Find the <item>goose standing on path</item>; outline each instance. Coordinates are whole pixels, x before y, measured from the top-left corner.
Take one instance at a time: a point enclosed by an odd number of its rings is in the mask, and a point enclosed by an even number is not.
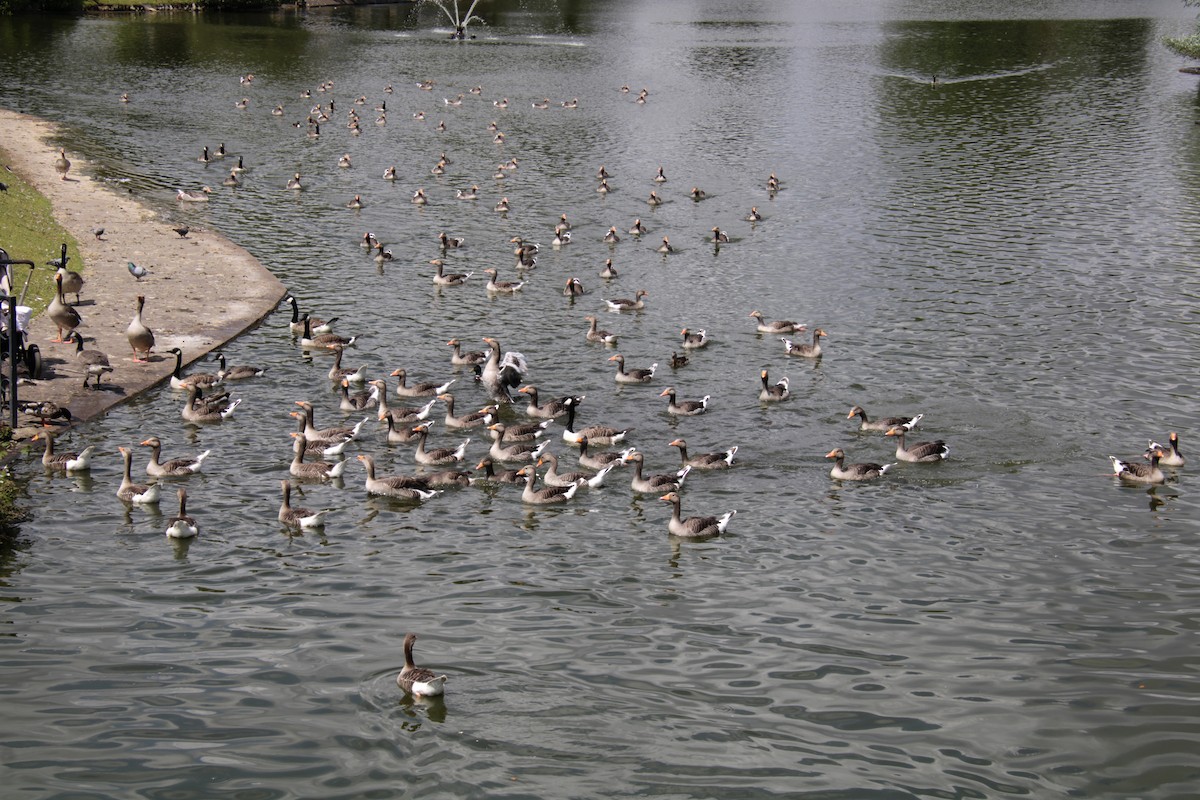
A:
[[[55,169],[62,181],[68,180],[68,174],[72,164],[65,154],[65,149],[60,149],[60,153],[55,162]]]
[[[825,458],[836,459],[830,474],[835,479],[842,480],[861,481],[875,479],[885,474],[894,464],[881,465],[876,463],[853,463],[848,465],[844,464],[845,454],[841,448],[836,448],[825,455]]]
[[[47,315],[58,328],[58,338],[51,340],[56,343],[60,343],[70,340],[70,335],[82,322],[82,318],[73,306],[66,303],[64,295],[62,272],[55,273],[56,292],[47,309]]]
[[[323,528],[325,516],[332,511],[327,509],[316,511],[301,507],[291,506],[290,499],[292,487],[290,480],[281,480],[282,500],[277,518],[280,523],[290,528],[297,528],[303,530]]]
[[[155,504],[159,502],[161,493],[161,486],[157,482],[147,485],[135,484],[131,478],[132,453],[128,448],[118,447],[123,459],[123,475],[121,483],[116,493],[119,499],[127,503],[133,503],[145,505]]]
[[[45,447],[41,462],[46,468],[68,472],[82,472],[90,469],[92,458],[95,450],[95,446],[89,446],[79,453],[67,451],[55,452],[54,435],[44,432],[39,432],[32,437],[31,441],[35,441],[39,438],[45,438]]]
[[[148,363],[150,355],[155,344],[154,334],[143,322],[143,311],[146,298],[140,294],[137,298],[136,311],[134,317],[126,331],[126,335],[133,352],[132,360],[136,363]],[[139,353],[145,353],[145,358],[139,358]]]
[[[847,420],[856,417],[860,418],[859,430],[887,431],[893,428],[902,427],[906,430],[912,430],[923,418],[923,414],[918,414],[912,417],[889,417],[870,420],[862,406],[854,405],[847,415]]]
[[[200,472],[205,459],[211,454],[211,450],[206,450],[193,457],[179,458],[164,462],[160,462],[161,448],[161,442],[159,438],[153,436],[141,442],[141,446],[151,447],[151,455],[146,467],[147,474],[153,477],[182,477]]]
[[[79,272],[65,268],[67,267],[56,264],[60,259],[56,259],[48,264],[57,266],[56,275],[61,276],[62,282],[62,290],[64,294],[74,294],[76,298],[76,304],[80,303],[80,293],[85,284],[85,280]],[[104,233],[104,228],[97,228],[98,238]]]
[[[1126,462],[1114,456],[1109,457],[1115,475],[1125,482],[1140,484],[1158,484],[1165,483],[1166,477],[1159,465],[1164,452],[1158,448],[1151,452],[1149,463],[1135,462]]]
[[[654,363],[648,368],[638,368],[626,370],[624,358],[620,353],[612,356],[607,360],[617,362],[617,369],[614,378],[617,383],[630,384],[643,384],[651,382],[658,365]]]
[[[701,516],[681,518],[681,502],[680,495],[676,492],[669,492],[658,499],[673,504],[672,516],[668,524],[668,529],[671,534],[683,538],[699,538],[716,536],[725,532],[733,516],[737,513],[736,509],[728,512],[719,518],[708,516]]]
[[[895,436],[897,440],[895,455],[900,460],[915,463],[933,463],[946,459],[950,451],[944,441],[922,442],[906,446],[905,441],[905,434],[908,430],[903,426],[898,426],[890,429],[886,432],[885,436]]]
[[[78,331],[73,331],[70,338],[76,345],[76,360],[84,366],[85,372],[84,387],[88,388],[90,379],[95,377],[95,387],[99,387],[103,375],[114,371],[106,354],[97,350],[85,350],[83,339]]]
[[[781,339],[785,346],[785,355],[794,356],[812,358],[817,358],[821,356],[822,352],[820,341],[821,336],[826,338],[827,334],[822,328],[817,328],[812,332],[812,344],[802,343],[796,343],[786,338]]]
[[[178,513],[169,519],[165,533],[166,537],[178,539],[187,539],[195,537],[199,531],[199,526],[196,520],[187,514],[186,507],[187,491],[182,486],[178,491],[179,506]]]
[[[528,504],[544,505],[565,502],[573,497],[578,490],[580,484],[573,484],[567,487],[557,486],[546,486],[539,488],[534,488],[537,477],[535,465],[529,464],[518,470],[517,475],[525,478],[525,486],[522,492],[522,501]]]
[[[408,632],[403,641],[404,667],[397,676],[397,685],[404,691],[418,697],[440,696],[444,694],[444,685],[447,680],[447,675],[437,675],[431,670],[416,666],[413,661],[412,654],[413,645],[417,639],[417,634]]]
[[[732,466],[733,461],[739,447],[734,446],[727,450],[720,452],[710,452],[689,456],[685,440],[678,438],[669,443],[670,446],[679,448],[682,463],[681,466],[707,470],[726,469]]]

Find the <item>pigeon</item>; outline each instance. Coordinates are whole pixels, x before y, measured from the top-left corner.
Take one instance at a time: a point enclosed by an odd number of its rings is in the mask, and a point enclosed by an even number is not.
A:
[[[186,238],[191,229],[187,226],[183,225],[178,227],[174,227],[172,230],[178,234],[182,238]]]
[[[92,232],[96,240],[102,241],[105,233],[105,228],[102,227],[92,228]]]
[[[137,265],[132,262],[128,262],[127,267],[131,275],[139,281],[150,273],[143,267]]]

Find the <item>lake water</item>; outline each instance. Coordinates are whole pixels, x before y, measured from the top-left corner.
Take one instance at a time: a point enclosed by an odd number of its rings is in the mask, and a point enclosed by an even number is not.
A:
[[[1177,3],[685,2],[484,3],[476,40],[452,44],[434,9],[388,6],[327,12],[0,22],[0,104],[64,123],[67,145],[171,219],[221,231],[261,258],[311,310],[364,337],[346,361],[382,377],[403,366],[415,380],[452,378],[460,409],[485,402],[469,371],[449,366],[450,337],[478,350],[485,335],[525,354],[542,395],[586,394],[579,422],[625,426],[654,473],[677,466],[676,436],[697,452],[739,446],[735,469],[687,478],[684,515],[739,511],[724,537],[694,543],[667,536],[668,504],[630,491],[627,472],[557,508],[529,508],[512,487],[457,489],[415,507],[366,497],[357,461],[341,487],[306,485],[300,503],[335,510],[323,534],[290,535],[275,522],[296,399],[312,399],[320,426],[342,421],[322,357],[302,357],[280,312],[224,349],[231,362],[267,365],[269,377],[235,387],[243,402],[233,421],[197,430],[180,422],[178,392],[155,391],[66,436],[63,447],[101,450],[90,477],[46,476],[35,457],[18,462],[35,514],[2,549],[2,783],[18,798],[419,797],[1189,798],[1200,788],[1198,504],[1188,466],[1154,489],[1118,485],[1106,456],[1138,457],[1148,441],[1179,430],[1185,453],[1197,437],[1200,142],[1197,81],[1159,41],[1192,30],[1192,11]],[[186,482],[203,533],[188,546],[162,536],[174,500],[149,513],[118,502],[119,447],[153,436],[170,456],[212,448],[204,472]],[[891,439],[856,431],[846,412],[857,403],[876,415],[925,413],[917,439],[946,439],[951,458],[937,465],[902,464],[870,485],[832,482],[825,453],[842,446],[852,461],[893,461]],[[408,700],[394,684],[405,632],[418,632],[417,661],[450,675],[444,703]],[[828,331],[820,361],[789,357],[747,317],[755,309]],[[615,332],[631,368],[660,364],[651,386],[618,387],[607,349],[584,341],[587,313]],[[541,241],[542,253],[518,297],[488,297],[479,270],[514,279],[512,236]],[[465,287],[437,290],[429,279],[443,229],[469,245],[444,256],[450,269],[476,271]],[[412,454],[371,427],[362,445],[387,473],[415,471]],[[229,163],[199,164],[196,155],[221,143],[248,166],[241,189],[220,185]],[[791,380],[792,400],[771,408],[757,401],[760,369]],[[664,412],[667,385],[688,400],[711,394],[708,414],[679,420]],[[713,343],[672,371],[682,327],[706,330]],[[318,139],[291,125],[331,98],[337,107]],[[606,314],[602,299],[649,292],[643,313]],[[396,254],[380,268],[358,244],[370,229]],[[173,194],[209,183],[211,203],[181,208]],[[570,246],[548,247],[562,213],[574,224]],[[350,135],[345,116],[360,95],[361,136]],[[571,301],[561,290],[572,275],[590,291]],[[651,230],[640,240],[623,234],[638,216]],[[609,257],[621,275],[607,284],[597,274]],[[705,240],[714,225],[733,239],[719,248]],[[520,168],[495,181],[496,166],[515,156]],[[443,176],[429,174],[443,150],[452,159]],[[487,448],[475,432],[468,468]],[[573,462],[554,425],[552,449]],[[595,192],[602,163],[613,191]],[[298,170],[307,190],[282,188]],[[435,426],[438,445],[461,440]],[[213,286],[214,304],[238,287]],[[454,199],[476,183],[480,200]]]

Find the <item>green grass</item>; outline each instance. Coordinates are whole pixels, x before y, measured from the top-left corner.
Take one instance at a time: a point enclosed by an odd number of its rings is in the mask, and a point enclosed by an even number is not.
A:
[[[35,316],[42,313],[53,297],[55,289],[54,268],[44,265],[48,260],[60,257],[62,244],[67,243],[69,269],[84,272],[84,266],[77,243],[53,218],[49,201],[15,173],[0,169],[0,181],[7,185],[8,192],[0,192],[0,246],[7,250],[10,259],[31,260],[37,264],[30,281],[24,304],[34,309]],[[28,266],[12,266],[13,290],[19,297],[29,273]],[[0,161],[7,163],[9,159],[5,151],[0,148]]]

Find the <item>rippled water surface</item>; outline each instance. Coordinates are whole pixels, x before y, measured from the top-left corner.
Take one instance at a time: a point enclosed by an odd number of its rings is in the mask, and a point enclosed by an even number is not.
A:
[[[402,366],[417,380],[453,378],[460,409],[485,402],[469,371],[450,367],[446,340],[492,337],[525,354],[542,395],[587,394],[579,421],[628,427],[651,472],[677,466],[676,436],[697,452],[739,446],[735,469],[687,478],[684,514],[738,513],[725,536],[697,543],[667,537],[668,504],[630,492],[626,473],[558,508],[528,508],[511,487],[458,489],[415,507],[367,497],[356,461],[342,486],[305,485],[301,503],[334,511],[324,533],[290,536],[275,522],[295,399],[312,399],[320,426],[342,421],[322,358],[301,356],[280,313],[225,348],[231,362],[267,365],[268,377],[236,387],[244,402],[232,422],[200,429],[181,424],[177,392],[153,392],[68,435],[63,446],[99,448],[91,477],[46,476],[33,456],[18,462],[35,514],[3,551],[3,784],[14,797],[198,798],[349,797],[1195,797],[1197,769],[1197,508],[1187,467],[1156,489],[1122,487],[1108,474],[1108,454],[1137,457],[1148,439],[1179,430],[1186,453],[1197,420],[1197,86],[1159,41],[1190,30],[1189,10],[1174,3],[672,3],[484,4],[476,41],[450,44],[433,9],[388,6],[320,13],[0,22],[0,104],[64,123],[67,145],[171,219],[223,232],[258,256],[313,310],[363,338],[347,359],[381,377]],[[173,501],[151,512],[121,506],[117,450],[155,434],[169,455],[213,449],[204,471],[186,484],[201,536],[176,546],[161,535]],[[856,431],[845,412],[856,403],[879,415],[924,413],[919,439],[946,439],[952,456],[941,465],[901,465],[872,485],[833,483],[824,453],[842,446],[853,460],[894,461],[889,439]],[[417,660],[451,676],[444,703],[406,700],[394,684],[403,633],[418,631]],[[822,360],[791,359],[746,316],[754,309],[826,329]],[[630,366],[660,365],[651,386],[617,387],[606,349],[583,340],[587,313],[615,332]],[[488,298],[480,269],[516,278],[508,239],[520,235],[544,246],[520,296]],[[476,273],[465,287],[438,291],[429,280],[439,230],[468,239],[446,264]],[[361,445],[386,473],[415,471],[410,446],[389,446],[372,426]],[[221,187],[226,165],[194,160],[221,141],[250,168],[240,189]],[[713,343],[678,371],[668,366],[683,327],[706,329]],[[793,400],[769,409],[757,403],[759,369],[790,378]],[[707,415],[676,420],[658,394],[672,384],[684,399],[712,395]],[[315,140],[291,125],[331,98],[337,107]],[[602,298],[649,292],[641,314],[607,314]],[[396,254],[380,268],[358,244],[370,229]],[[639,218],[652,230],[609,247],[600,237]],[[557,251],[548,246],[560,213],[572,220],[575,242]],[[204,207],[176,206],[176,189],[217,188]],[[361,95],[362,135],[350,135],[345,115]],[[590,291],[572,302],[561,289],[571,275]],[[612,174],[610,195],[594,192],[600,164]],[[718,249],[705,239],[714,224],[733,239]],[[496,165],[515,156],[520,168],[495,182]],[[608,284],[596,276],[607,257],[621,274]],[[443,150],[453,161],[442,176],[428,174]],[[477,432],[468,450],[472,465],[487,448]],[[431,197],[424,209],[407,202],[418,186]],[[552,427],[553,451],[574,460]],[[282,189],[298,170],[307,190]],[[298,99],[329,79],[334,91]],[[214,304],[238,287],[213,286]],[[476,183],[480,200],[454,199]],[[437,426],[438,445],[460,440]],[[678,252],[654,252],[663,235]]]

